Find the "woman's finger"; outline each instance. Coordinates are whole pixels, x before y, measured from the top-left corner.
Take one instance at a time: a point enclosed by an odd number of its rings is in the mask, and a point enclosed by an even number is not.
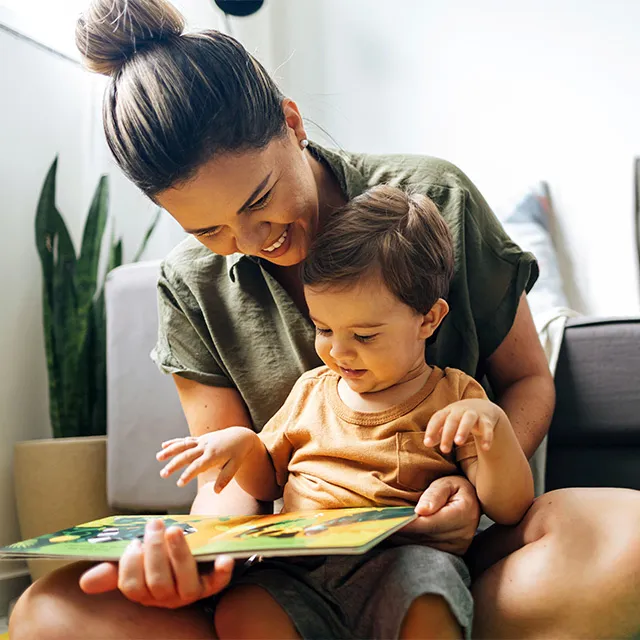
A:
[[[110,562],[102,562],[92,567],[82,574],[79,581],[79,586],[84,593],[91,594],[97,594],[112,591],[118,589],[118,564]]]
[[[146,524],[144,538],[144,575],[147,588],[153,599],[161,602],[176,597],[176,589],[165,538],[165,527],[161,519],[153,519]]]
[[[182,529],[178,527],[173,526],[166,530],[166,538],[170,564],[174,575],[176,588],[180,598],[186,602],[193,602],[199,599],[202,595],[204,589],[198,571],[196,561],[189,547]]]
[[[220,556],[215,559],[214,568],[212,572],[201,576],[201,580],[203,585],[203,597],[207,597],[218,593],[224,589],[229,583],[231,579],[234,565],[233,559],[227,556]]]
[[[119,562],[118,583],[118,588],[129,600],[140,603],[147,602],[150,598],[150,594],[145,581],[144,558],[142,543],[136,538],[127,548],[121,557]]]
[[[448,502],[452,494],[452,490],[451,485],[444,483],[432,483],[422,494],[415,509],[416,513],[421,516],[426,516],[434,514],[444,507]]]
[[[180,469],[190,464],[199,457],[203,455],[201,448],[192,448],[180,454],[174,458],[168,463],[165,466],[160,472],[160,476],[164,478],[168,477]]]

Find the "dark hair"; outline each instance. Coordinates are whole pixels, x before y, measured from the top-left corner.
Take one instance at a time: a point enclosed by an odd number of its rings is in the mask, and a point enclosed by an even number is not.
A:
[[[184,21],[180,13],[165,0],[92,0],[90,7],[78,20],[76,28],[76,44],[86,64],[92,70],[112,77],[104,97],[103,116],[105,134],[114,157],[127,176],[150,197],[193,176],[201,165],[219,152],[262,148],[286,130],[282,104],[283,96],[264,68],[233,38],[213,30],[184,34]]]
[[[389,290],[401,301],[420,313],[427,313],[438,299],[446,297],[454,269],[454,257],[452,239],[447,225],[433,202],[426,196],[406,193],[397,188],[385,185],[371,188],[328,217],[322,230],[316,238],[302,267],[302,281],[307,286],[342,284],[349,285],[366,274],[378,271]]]

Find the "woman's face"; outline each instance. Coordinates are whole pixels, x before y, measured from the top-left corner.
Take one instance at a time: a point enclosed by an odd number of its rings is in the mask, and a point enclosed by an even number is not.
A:
[[[271,141],[265,148],[234,153],[222,153],[203,165],[194,178],[179,186],[173,187],[157,195],[156,201],[173,216],[184,229],[212,251],[221,255],[236,253],[258,256],[280,266],[290,266],[300,262],[305,258],[318,226],[319,206],[316,182],[319,165],[300,145],[300,134],[288,126],[284,135]]]

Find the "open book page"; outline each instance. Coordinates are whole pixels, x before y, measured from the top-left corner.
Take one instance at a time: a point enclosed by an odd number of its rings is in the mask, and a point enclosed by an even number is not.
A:
[[[378,542],[407,524],[416,517],[412,507],[383,507],[379,508],[355,508],[285,513],[265,516],[227,516],[223,517],[188,515],[148,516],[114,516],[86,523],[0,548],[0,558],[13,559],[20,557],[63,557],[100,560],[117,560],[133,539],[143,539],[145,525],[149,519],[162,518],[166,527],[177,526],[182,527],[190,548],[198,560],[208,560],[220,554],[227,554],[237,557],[248,557],[257,553],[266,556],[280,555],[337,554],[362,553]]]

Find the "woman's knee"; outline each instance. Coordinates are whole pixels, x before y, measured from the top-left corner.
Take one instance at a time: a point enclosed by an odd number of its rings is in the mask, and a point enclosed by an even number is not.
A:
[[[73,630],[73,620],[68,618],[69,605],[73,605],[74,601],[86,597],[81,591],[78,585],[78,581],[83,572],[90,566],[85,563],[77,563],[58,570],[38,580],[27,589],[17,602],[12,613],[9,626],[11,640],[31,639],[45,637],[52,640],[74,637],[78,630]]]
[[[403,639],[411,639],[415,638],[426,639],[432,638],[436,639],[448,639],[461,638],[463,634],[461,629],[447,602],[442,596],[434,594],[426,594],[419,597],[411,603],[401,627],[399,637]]]
[[[255,585],[242,585],[230,589],[224,593],[217,604],[214,618],[216,633],[221,640],[228,638],[275,638],[282,639],[299,637],[292,622],[286,613],[272,596],[262,587]]]
[[[538,498],[521,523],[505,532],[497,529],[491,542],[498,545],[515,532],[521,543],[518,548],[509,550],[502,560],[482,574],[474,584],[474,597],[482,616],[477,616],[475,634],[479,637],[501,637],[500,633],[513,636],[527,632],[530,636],[550,634],[558,637],[592,633],[596,636],[613,631],[622,637],[640,623],[637,601],[640,596],[640,540],[637,535],[640,525],[640,492],[618,489],[567,489],[550,492]]]

